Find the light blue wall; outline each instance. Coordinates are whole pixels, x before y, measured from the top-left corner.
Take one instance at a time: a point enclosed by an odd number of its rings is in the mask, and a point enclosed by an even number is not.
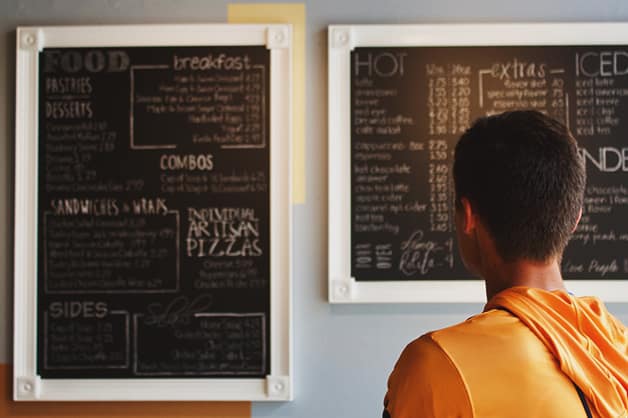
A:
[[[327,187],[326,102],[326,28],[328,24],[351,23],[398,23],[564,21],[628,21],[628,3],[624,0],[554,0],[501,1],[493,0],[442,0],[431,2],[423,0],[312,0],[307,3],[307,177],[307,203],[294,208],[294,305],[295,401],[290,403],[253,404],[253,417],[318,418],[329,417],[356,418],[381,416],[381,404],[387,376],[398,354],[408,341],[427,331],[461,321],[481,309],[481,304],[458,304],[331,306],[326,302],[326,223]],[[0,222],[3,232],[0,236],[0,363],[11,361],[12,283],[13,155],[14,81],[15,27],[21,25],[222,22],[226,19],[226,0],[0,0],[0,62],[4,63],[0,68]],[[609,307],[624,323],[628,323],[628,304],[614,304]]]

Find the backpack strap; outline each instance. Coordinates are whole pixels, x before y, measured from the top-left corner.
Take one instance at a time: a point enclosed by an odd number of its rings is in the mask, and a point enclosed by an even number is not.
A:
[[[587,402],[586,398],[584,394],[580,388],[574,383],[575,388],[586,412],[587,418],[592,418],[592,414]]]

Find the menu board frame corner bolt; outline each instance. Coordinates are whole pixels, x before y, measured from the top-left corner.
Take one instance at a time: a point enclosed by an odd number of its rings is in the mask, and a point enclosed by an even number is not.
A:
[[[356,287],[356,281],[354,277],[349,277],[345,279],[334,278],[331,282],[330,297],[330,302],[335,303],[351,302],[355,299]]]
[[[15,378],[14,382],[15,386],[13,392],[15,401],[28,400],[37,400],[40,398],[41,390],[41,379],[39,376],[29,377],[21,376]]]
[[[328,34],[329,38],[329,44],[331,49],[353,49],[353,41],[352,30],[350,26],[330,25]]]
[[[293,399],[292,394],[292,389],[290,380],[290,376],[284,376],[266,375],[266,393],[270,400],[284,400],[288,401]]]
[[[282,24],[280,25],[272,25],[268,27],[266,35],[266,47],[269,49],[287,49],[291,48],[292,42],[292,24]]]
[[[41,49],[42,39],[42,34],[38,28],[30,27],[17,27],[17,37],[19,48],[23,50],[30,51],[36,50],[37,51]]]

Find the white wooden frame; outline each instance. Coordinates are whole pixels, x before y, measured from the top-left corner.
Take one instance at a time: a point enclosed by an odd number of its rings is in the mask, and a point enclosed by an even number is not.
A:
[[[328,29],[328,122],[328,176],[329,180],[328,199],[328,296],[331,303],[426,302],[486,302],[484,283],[479,280],[416,281],[384,281],[376,282],[356,281],[351,275],[351,257],[350,216],[351,210],[350,161],[350,52],[356,47],[467,46],[583,45],[628,44],[628,23],[554,23],[550,24],[447,24],[425,25],[331,25]],[[628,302],[628,280],[571,280],[566,282],[569,290],[579,295],[594,294],[609,302]]]
[[[14,399],[35,401],[52,400],[163,400],[234,400],[283,401],[293,399],[292,372],[291,231],[291,96],[292,82],[291,59],[292,29],[290,25],[261,25],[193,24],[189,25],[156,25],[45,27],[20,27],[17,31],[16,143],[15,230],[14,260],[15,264],[14,321]],[[43,379],[36,373],[37,287],[37,270],[34,256],[37,252],[38,106],[38,52],[46,47],[213,46],[264,45],[271,51],[270,106],[271,177],[270,181],[271,245],[270,276],[271,302],[271,370],[267,378],[121,379]]]

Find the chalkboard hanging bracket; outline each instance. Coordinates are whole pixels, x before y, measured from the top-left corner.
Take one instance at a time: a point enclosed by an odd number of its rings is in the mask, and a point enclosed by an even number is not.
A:
[[[332,297],[334,302],[347,302],[353,300],[355,293],[355,280],[352,276],[351,278],[343,280],[332,280]]]
[[[266,391],[267,395],[270,399],[285,400],[290,399],[290,381],[289,377],[285,376],[277,376],[268,375],[266,378]]]
[[[15,381],[16,386],[14,392],[16,394],[16,398],[20,400],[35,400],[40,398],[41,388],[41,380],[38,375],[33,378],[27,377],[18,377]]]
[[[292,37],[289,25],[278,25],[276,26],[272,26],[267,29],[267,34],[266,47],[269,49],[285,49],[290,47],[291,43]]]
[[[353,45],[351,33],[351,28],[341,26],[337,26],[332,28],[329,36],[329,40],[332,48],[337,49],[349,50],[353,49]]]
[[[25,28],[20,28],[18,36],[19,36],[19,44],[21,49],[26,50],[31,50],[35,49],[39,51],[41,42],[40,38],[41,38],[39,31],[37,29]]]

